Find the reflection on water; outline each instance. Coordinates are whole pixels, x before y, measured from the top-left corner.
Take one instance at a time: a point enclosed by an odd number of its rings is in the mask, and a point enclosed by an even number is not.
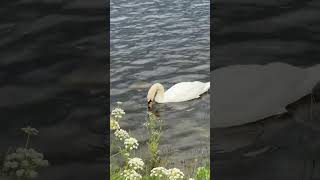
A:
[[[149,87],[154,83],[158,82],[164,85],[166,90],[176,83],[186,81],[197,81],[209,82],[210,63],[209,58],[209,0],[185,1],[178,0],[150,1],[141,0],[125,1],[117,1],[115,0],[111,2],[111,28],[110,32],[111,40],[111,101],[114,105],[116,101],[124,101],[124,109],[127,114],[125,119],[122,123],[122,127],[129,130],[142,142],[146,140],[146,136],[142,126],[145,121],[147,109],[146,95]],[[193,156],[191,152],[197,149],[209,146],[209,126],[210,94],[206,93],[199,99],[187,102],[164,104],[157,104],[153,107],[158,116],[163,120],[164,126],[160,142],[160,148],[166,153],[165,149],[169,148],[173,151],[168,152],[173,159],[182,160]]]
[[[320,169],[318,154],[320,148],[319,143],[320,117],[319,92],[320,82],[320,65],[314,65],[307,68],[293,66],[283,63],[273,63],[264,65],[235,65],[217,69],[212,72],[212,81],[217,85],[213,92],[213,128],[214,135],[212,139],[211,149],[214,157],[215,178],[220,179],[231,179],[236,176],[239,180],[250,179],[255,179],[258,177],[263,180],[274,179],[274,177],[281,177],[284,179],[311,179],[318,176],[316,172]],[[262,177],[261,174],[268,174]]]
[[[315,65],[308,68],[302,68],[283,63],[272,63],[264,65],[235,65],[217,69],[212,72],[212,81],[216,85],[213,92],[214,107],[213,110],[213,123],[211,123],[211,127],[218,128],[236,126],[257,121],[264,118],[286,112],[286,106],[296,101],[300,98],[311,93],[316,84],[320,81],[320,65]]]

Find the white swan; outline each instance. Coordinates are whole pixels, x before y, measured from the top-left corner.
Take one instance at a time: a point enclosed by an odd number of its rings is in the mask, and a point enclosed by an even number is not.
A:
[[[205,83],[197,81],[193,81],[195,82],[184,82],[178,83],[173,86],[166,91],[165,90],[163,86],[159,83],[153,84],[150,88],[147,95],[148,108],[152,108],[152,104],[154,100],[156,102],[158,103],[179,102],[188,101],[197,98],[199,98],[201,94],[207,92],[210,87],[210,82]]]
[[[275,115],[287,112],[286,106],[296,101],[300,98],[312,92],[313,87],[320,81],[320,64],[307,68],[302,68],[282,63],[273,63],[265,65],[237,65],[225,67],[214,70],[211,74],[211,80],[216,84],[211,101],[213,116],[211,124],[211,128],[220,128],[237,126],[253,122]]]

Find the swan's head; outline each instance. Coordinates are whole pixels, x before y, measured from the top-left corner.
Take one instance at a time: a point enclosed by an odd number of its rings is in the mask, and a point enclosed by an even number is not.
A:
[[[155,84],[151,86],[149,90],[147,95],[147,99],[148,109],[151,110],[152,108],[152,107],[154,100],[155,97],[158,89],[157,88],[157,84]]]

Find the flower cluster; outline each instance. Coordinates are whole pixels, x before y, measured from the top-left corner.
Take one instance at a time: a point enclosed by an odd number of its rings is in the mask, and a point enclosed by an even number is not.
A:
[[[162,167],[156,167],[151,170],[151,172],[150,176],[155,177],[160,177],[158,178],[166,177],[171,180],[177,180],[182,179],[184,178],[184,174],[179,169],[175,168],[169,169],[167,170],[166,168]]]
[[[124,110],[118,107],[114,109],[111,113],[112,116],[117,119],[120,119],[124,116],[122,115],[126,115],[125,114]]]
[[[120,151],[116,154],[121,154],[124,159],[126,163],[120,174],[124,180],[142,180],[141,172],[143,172],[145,165],[142,159],[135,157],[130,156],[131,150],[137,149],[139,145],[138,140],[130,136],[128,132],[122,129],[119,124],[120,119],[125,115],[124,110],[120,108],[121,102],[117,102],[118,107],[113,109],[111,113],[110,122],[110,129],[114,131],[114,134],[117,139],[123,142],[125,148],[120,147]],[[180,169],[176,168],[167,169],[164,167],[155,167],[150,171],[150,176],[156,179],[181,180],[187,179],[190,180],[195,180],[192,178],[188,179]],[[154,114],[148,111],[149,118],[150,120],[143,124],[143,125],[147,127],[151,134],[151,138],[160,138],[160,131],[156,129],[157,124],[153,121],[157,119]],[[155,153],[158,153],[157,148],[156,149]],[[210,177],[205,177],[206,180]],[[198,180],[198,174],[196,178]]]
[[[124,144],[126,149],[130,150],[137,149],[139,144],[137,140],[135,138],[131,137],[130,137],[126,139],[125,138]]]
[[[138,158],[130,158],[128,162],[129,167],[134,170],[140,170],[138,169],[142,170],[144,165],[144,161],[143,163],[142,159]]]
[[[174,180],[183,179],[184,177],[184,173],[180,171],[180,170],[176,168],[171,168],[173,169],[169,169],[168,172],[168,176],[170,180]]]
[[[32,129],[29,125],[28,127],[22,128],[21,129],[23,132],[29,135],[38,135],[39,131],[37,129],[33,128]]]
[[[116,120],[112,119],[110,121],[110,129],[112,130],[116,130],[120,129],[120,128],[119,124]]]
[[[114,134],[118,139],[122,141],[122,140],[126,140],[126,139],[130,138],[130,137],[127,131],[126,131],[122,129],[117,129],[119,130],[116,130]]]
[[[168,170],[166,168],[162,167],[155,167],[157,168],[153,168],[151,171],[151,172],[150,176],[155,177],[161,177],[159,178],[167,176],[168,172]]]
[[[3,171],[9,174],[16,174],[17,177],[34,178],[38,177],[38,173],[36,170],[41,167],[45,167],[49,165],[48,161],[43,159],[43,154],[38,152],[31,148],[29,149],[23,148],[19,148],[14,152],[7,155],[6,154],[5,160],[3,166]]]
[[[116,102],[118,106],[122,105],[123,103],[119,101]]]
[[[123,176],[125,180],[138,180],[142,179],[142,176],[134,170],[130,169],[128,170],[124,170],[121,174],[121,176]]]
[[[111,113],[110,124],[110,129],[115,131],[114,134],[120,141],[123,141],[125,148],[126,152],[124,153],[124,157],[129,160],[128,161],[128,165],[126,169],[121,173],[121,176],[124,177],[124,180],[138,180],[142,179],[142,176],[136,171],[139,170],[143,170],[144,164],[144,162],[139,158],[130,158],[130,150],[137,149],[139,145],[138,141],[134,138],[129,136],[128,132],[120,128],[119,121],[125,114],[124,110],[120,109],[121,102],[117,102],[118,106],[118,107],[114,109]]]
[[[119,107],[119,105],[122,103],[117,101],[118,107],[114,109],[111,113],[110,124],[110,128],[111,130],[115,130],[114,134],[120,141],[124,141],[125,148],[128,150],[130,150],[137,149],[139,144],[137,140],[129,135],[128,132],[120,128],[119,121],[125,113],[124,110]]]

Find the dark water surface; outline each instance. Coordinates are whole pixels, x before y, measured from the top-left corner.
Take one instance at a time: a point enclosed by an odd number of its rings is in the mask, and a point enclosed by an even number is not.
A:
[[[320,126],[319,85],[314,88],[310,87],[305,95],[296,96],[299,89],[304,86],[308,77],[320,78],[319,71],[310,77],[308,73],[303,73],[306,67],[315,68],[320,62],[319,40],[320,22],[320,3],[315,0],[304,1],[286,0],[275,1],[251,0],[238,1],[230,0],[212,2],[214,30],[210,30],[213,34],[212,70],[218,70],[224,67],[230,70],[239,69],[233,65],[243,65],[244,71],[235,73],[233,79],[229,72],[227,83],[220,78],[215,76],[215,71],[211,71],[211,81],[217,88],[229,86],[235,93],[228,89],[216,95],[213,88],[212,107],[224,103],[222,99],[218,100],[214,97],[240,94],[239,90],[248,89],[248,93],[241,97],[234,97],[234,104],[244,105],[238,108],[243,109],[250,107],[245,111],[241,111],[246,115],[255,116],[268,111],[275,106],[280,106],[282,102],[292,96],[292,101],[282,105],[282,112],[253,123],[235,127],[219,128],[212,128],[211,151],[214,169],[213,174],[215,179],[224,180],[312,180],[319,179],[320,157],[319,130]],[[225,108],[224,112],[220,110],[211,114],[213,127],[217,113],[232,114],[236,109]],[[278,65],[269,68],[273,62],[288,64],[286,65]],[[254,70],[253,65],[265,65]],[[246,81],[235,81],[235,79],[242,79],[247,76]],[[313,92],[313,102],[309,93]],[[241,98],[241,103],[235,100]],[[254,102],[257,106],[252,109]]]
[[[188,1],[178,0],[154,0],[150,1],[140,0],[127,1],[121,0],[113,0],[111,4],[110,32],[111,46],[111,102],[122,101],[126,112],[126,117],[120,126],[129,131],[141,142],[146,140],[146,132],[143,127],[147,110],[146,99],[147,91],[152,84],[158,82],[163,84],[166,90],[178,82],[195,81],[209,82],[210,76],[210,56],[209,35],[210,31],[209,16],[209,0]],[[171,162],[177,162],[198,156],[200,151],[204,150],[205,155],[208,156],[210,118],[209,114],[210,108],[210,93],[206,93],[199,99],[187,102],[162,104],[155,107],[164,123],[164,127],[160,142],[161,154],[169,157]],[[145,149],[145,142],[141,144],[141,148]],[[166,153],[169,147],[170,152]],[[141,156],[145,156],[145,152]]]
[[[23,146],[25,140],[19,128],[30,125],[40,130],[40,135],[31,139],[31,143],[34,148],[44,154],[51,164],[49,168],[40,171],[40,179],[50,180],[65,179],[105,179],[106,174],[105,153],[106,112],[109,110],[106,89],[107,56],[107,26],[106,3],[102,1],[90,1],[78,0],[74,1],[54,0],[18,0],[14,1],[2,1],[0,9],[1,16],[0,33],[0,50],[1,54],[0,69],[0,112],[1,116],[0,137],[0,152],[6,152],[8,147]]]

